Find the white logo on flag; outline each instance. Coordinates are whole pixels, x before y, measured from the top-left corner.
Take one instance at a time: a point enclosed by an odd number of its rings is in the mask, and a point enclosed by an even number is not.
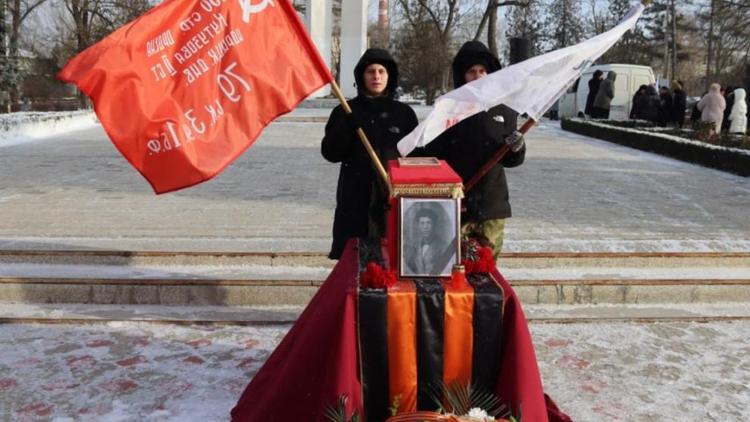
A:
[[[275,7],[273,0],[262,0],[262,2],[256,5],[252,4],[252,0],[238,0],[243,12],[243,20],[245,23],[249,23],[251,14],[260,13],[270,5]]]

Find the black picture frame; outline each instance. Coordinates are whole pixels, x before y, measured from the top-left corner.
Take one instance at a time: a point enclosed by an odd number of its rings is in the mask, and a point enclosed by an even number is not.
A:
[[[399,201],[399,278],[435,278],[450,277],[453,266],[459,262],[460,252],[460,199],[446,198],[401,197]]]

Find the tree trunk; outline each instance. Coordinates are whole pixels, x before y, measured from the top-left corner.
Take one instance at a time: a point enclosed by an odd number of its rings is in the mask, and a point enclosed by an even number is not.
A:
[[[671,65],[672,73],[672,80],[678,79],[677,62],[677,31],[676,22],[677,18],[675,0],[671,0],[672,26],[671,30],[672,34],[672,67]]]
[[[495,57],[499,57],[496,39],[497,29],[497,7],[492,6],[489,11],[487,36],[488,38],[488,47],[490,51]]]
[[[488,0],[488,4],[487,8],[484,13],[481,20],[474,37],[473,40],[478,41],[484,31],[484,28],[488,21],[490,12],[494,5],[495,0]]]
[[[6,26],[5,17],[7,8],[6,7],[6,0],[0,0],[0,57],[5,57],[6,55],[5,42],[7,33]]]

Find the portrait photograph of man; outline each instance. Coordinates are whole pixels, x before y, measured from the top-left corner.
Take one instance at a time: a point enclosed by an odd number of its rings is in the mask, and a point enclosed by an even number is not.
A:
[[[410,198],[401,198],[400,262],[400,277],[445,277],[450,276],[452,266],[457,262],[458,220],[458,201],[452,199]]]

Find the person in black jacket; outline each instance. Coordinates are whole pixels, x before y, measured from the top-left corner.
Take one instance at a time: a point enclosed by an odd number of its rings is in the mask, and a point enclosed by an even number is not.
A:
[[[482,237],[491,244],[496,259],[503,245],[505,219],[511,217],[508,187],[504,168],[518,166],[523,163],[526,149],[522,134],[517,131],[517,113],[504,105],[499,105],[463,120],[449,129],[428,145],[419,155],[432,155],[445,160],[462,178],[466,184],[502,145],[507,144],[510,149],[501,162],[495,165],[479,182],[473,189],[467,192],[464,201],[467,210],[462,214],[462,233]],[[454,84],[456,88],[484,76],[501,68],[500,62],[485,45],[477,41],[469,41],[463,45],[455,57],[452,65]]]
[[[641,85],[634,95],[632,99],[632,106],[631,111],[629,117],[631,119],[641,119],[646,120],[646,111],[648,104],[649,99],[646,93],[647,91],[647,85],[643,84],[645,85]]]
[[[586,115],[591,117],[593,113],[593,104],[597,94],[598,90],[603,78],[603,72],[600,70],[596,70],[593,74],[592,79],[588,83],[589,90],[587,96],[586,103],[584,111]]]
[[[321,148],[322,155],[328,161],[341,164],[336,195],[336,207],[333,226],[333,244],[328,258],[339,259],[349,238],[356,237],[380,237],[384,236],[385,216],[387,205],[387,191],[368,154],[356,133],[358,126],[363,129],[384,166],[389,160],[398,158],[397,142],[416,127],[418,123],[415,113],[409,106],[393,99],[398,85],[398,67],[388,51],[378,49],[368,49],[353,70],[359,94],[349,102],[353,114],[346,114],[340,105],[333,109],[326,126]]]
[[[687,97],[680,81],[673,81],[671,85],[673,93],[671,116],[671,121],[674,122],[676,127],[682,128],[684,123],[687,104]]]
[[[666,127],[667,123],[672,120],[672,115],[673,101],[672,94],[668,88],[663,86],[659,90],[659,103],[657,117],[657,124],[662,127]]]

